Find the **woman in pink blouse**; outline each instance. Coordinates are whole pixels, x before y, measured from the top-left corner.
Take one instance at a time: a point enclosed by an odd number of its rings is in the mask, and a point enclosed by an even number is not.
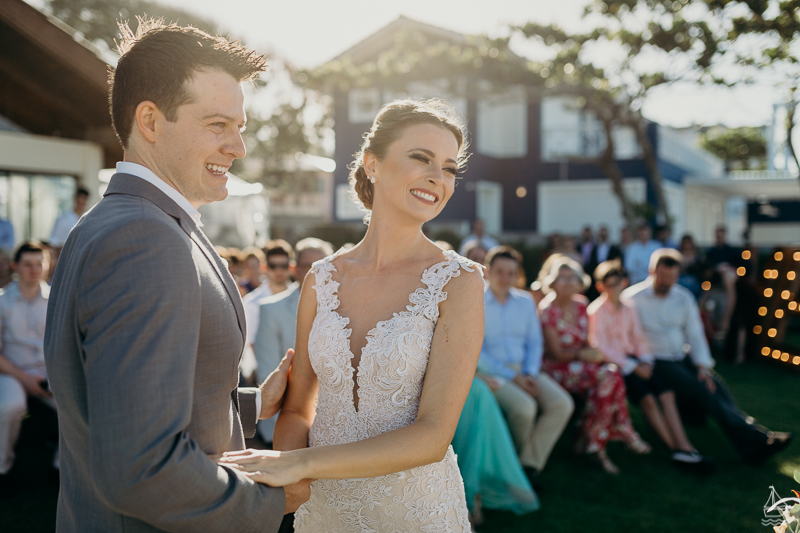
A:
[[[677,408],[674,392],[663,382],[653,375],[653,357],[640,326],[636,309],[630,300],[620,300],[620,294],[629,284],[620,260],[602,262],[594,272],[596,287],[601,296],[588,307],[589,342],[600,351],[607,362],[616,364],[623,374],[628,398],[632,403],[640,406],[649,422],[661,439],[672,451],[672,461],[688,465],[701,465],[705,470],[713,466],[710,460],[700,455],[687,438]]]
[[[542,368],[568,391],[585,396],[586,404],[582,414],[581,431],[577,449],[594,457],[606,472],[617,474],[619,470],[606,454],[606,445],[609,440],[621,440],[636,453],[650,453],[650,446],[634,431],[628,412],[624,381],[616,366],[604,362],[602,353],[588,343],[588,325],[586,299],[579,293],[586,288],[588,280],[579,264],[570,258],[564,257],[554,262],[543,284],[546,291],[554,291],[540,303],[542,327],[545,341],[545,356]]]

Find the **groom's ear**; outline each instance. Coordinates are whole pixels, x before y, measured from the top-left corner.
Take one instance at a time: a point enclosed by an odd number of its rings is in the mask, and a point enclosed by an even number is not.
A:
[[[156,132],[158,116],[160,115],[160,111],[154,102],[147,100],[139,103],[136,108],[134,117],[137,130],[147,142],[154,143],[157,137]]]

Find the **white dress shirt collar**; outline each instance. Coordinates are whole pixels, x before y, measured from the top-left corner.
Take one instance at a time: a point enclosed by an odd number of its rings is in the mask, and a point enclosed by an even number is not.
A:
[[[171,199],[189,215],[198,227],[203,227],[201,220],[201,215],[197,209],[179,192],[167,184],[164,180],[160,178],[148,168],[139,164],[131,162],[118,162],[116,165],[116,172],[132,175],[140,178],[155,186]]]

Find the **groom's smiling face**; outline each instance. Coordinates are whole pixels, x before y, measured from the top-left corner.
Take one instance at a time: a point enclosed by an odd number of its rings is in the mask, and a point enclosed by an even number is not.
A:
[[[227,197],[227,172],[235,159],[244,157],[246,151],[242,136],[246,120],[243,87],[230,75],[221,71],[198,71],[186,84],[189,100],[178,108],[175,122],[170,122],[161,114],[157,120],[156,137],[153,146],[159,176],[185,196],[195,207],[215,201],[222,200]]]

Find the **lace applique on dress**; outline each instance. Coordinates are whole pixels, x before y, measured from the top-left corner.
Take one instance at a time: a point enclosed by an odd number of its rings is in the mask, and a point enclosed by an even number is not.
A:
[[[348,443],[373,437],[408,425],[416,419],[422,387],[434,331],[439,315],[438,305],[448,297],[444,289],[452,277],[460,275],[462,268],[470,272],[481,266],[447,250],[447,260],[427,268],[421,279],[423,286],[411,294],[406,309],[379,323],[367,335],[367,342],[362,351],[358,372],[359,410],[354,407],[354,371],[351,360],[349,319],[338,314],[338,283],[332,279],[333,263],[339,252],[314,264],[317,312],[309,337],[309,359],[319,381],[319,395],[315,420],[309,432],[309,447]],[[312,483],[310,499],[295,513],[295,530],[299,532],[373,532],[377,533],[422,532],[470,532],[463,483],[451,446],[442,461],[405,471],[374,478],[319,480]]]

